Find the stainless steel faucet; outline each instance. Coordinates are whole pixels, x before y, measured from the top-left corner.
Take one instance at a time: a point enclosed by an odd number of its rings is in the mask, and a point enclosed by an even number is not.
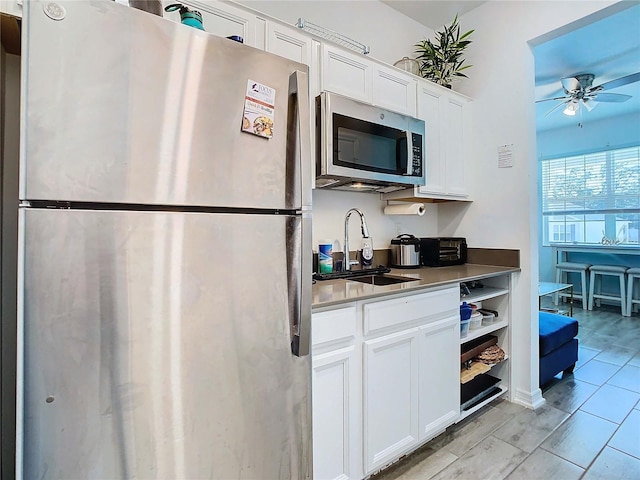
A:
[[[349,252],[349,233],[348,226],[350,217],[353,212],[357,213],[360,217],[361,225],[361,230],[363,238],[370,236],[366,223],[365,217],[363,212],[357,208],[353,208],[348,210],[345,216],[345,229],[344,252],[344,261],[343,259],[344,269],[347,271],[351,270],[351,264],[358,264],[357,260],[351,263]]]

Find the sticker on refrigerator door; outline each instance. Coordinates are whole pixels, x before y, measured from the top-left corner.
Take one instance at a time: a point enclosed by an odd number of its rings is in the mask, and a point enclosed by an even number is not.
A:
[[[252,80],[248,80],[244,108],[244,112],[242,124],[242,131],[267,138],[271,138],[273,134],[275,97],[276,91],[272,88]]]

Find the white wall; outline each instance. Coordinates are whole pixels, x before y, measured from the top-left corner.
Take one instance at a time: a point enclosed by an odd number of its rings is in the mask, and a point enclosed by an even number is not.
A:
[[[468,72],[470,79],[457,87],[474,100],[474,137],[472,142],[474,155],[470,162],[476,201],[472,203],[459,223],[457,233],[468,237],[471,246],[520,249],[522,274],[515,276],[512,300],[512,352],[513,394],[516,401],[526,405],[536,405],[542,402],[537,384],[538,365],[535,360],[538,356],[537,292],[538,270],[538,222],[537,166],[534,95],[534,58],[529,42],[538,44],[567,29],[566,25],[577,21],[614,3],[610,1],[522,1],[516,2],[490,1],[460,17],[464,28],[474,28],[473,42],[467,53],[468,62],[474,66]],[[512,143],[514,151],[514,167],[498,169],[497,147]],[[439,224],[445,224],[449,215],[446,208],[439,208]]]
[[[409,233],[419,237],[434,236],[438,235],[437,220],[437,204],[425,204],[426,210],[424,216],[402,215],[383,215],[383,209],[386,203],[379,200],[379,194],[358,193],[316,189],[313,193],[313,244],[315,250],[319,241],[329,240],[333,241],[338,240],[342,248],[344,241],[344,221],[345,215],[350,208],[359,208],[365,215],[370,235],[373,237],[374,249],[387,249],[392,238],[401,233]],[[359,250],[361,236],[359,219],[357,215],[351,215],[349,227],[350,251]]]

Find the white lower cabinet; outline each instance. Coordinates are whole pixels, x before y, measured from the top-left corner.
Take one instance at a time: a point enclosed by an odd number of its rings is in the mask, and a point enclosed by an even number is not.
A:
[[[351,437],[355,429],[354,421],[356,406],[353,397],[357,387],[353,384],[356,379],[355,370],[358,362],[354,346],[313,357],[313,411],[314,479],[343,479],[354,478],[353,473],[354,462],[351,458],[352,446]]]
[[[432,439],[450,426],[509,391],[510,369],[508,360],[491,368],[491,375],[497,377],[499,390],[468,409],[461,411],[461,345],[493,334],[508,356],[510,349],[510,273],[480,279],[484,287],[473,291],[464,300],[499,313],[497,322],[470,331],[467,337],[460,339],[460,285],[456,283],[448,286],[360,301],[314,311],[312,318],[312,359],[314,479],[362,479],[375,473]]]
[[[344,480],[362,478],[361,445],[362,440],[361,431],[361,346],[356,344],[355,339],[357,324],[356,308],[354,305],[322,312],[314,312],[312,319],[312,328],[313,334],[312,353],[313,457],[314,480],[340,479]]]
[[[382,300],[370,300],[314,311],[312,319],[312,359],[314,479],[361,479],[381,469],[432,438],[457,420],[459,413],[459,287],[457,283],[452,286],[388,297]]]
[[[419,441],[425,441],[434,437],[456,421],[460,413],[459,402],[459,350],[450,346],[458,344],[460,329],[460,318],[458,313],[445,319],[422,326],[419,330],[419,360],[418,405]]]
[[[419,352],[418,354],[419,332],[417,327],[364,342],[364,363],[363,374],[364,396],[364,450],[365,472],[371,472],[382,467],[397,458],[418,441],[418,398],[417,393]]]

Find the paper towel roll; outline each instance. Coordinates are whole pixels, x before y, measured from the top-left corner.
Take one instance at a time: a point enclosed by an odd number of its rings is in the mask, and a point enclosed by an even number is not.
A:
[[[405,204],[399,204],[389,205],[384,208],[384,214],[389,215],[417,215],[422,216],[425,212],[425,205],[422,203],[407,203]]]

